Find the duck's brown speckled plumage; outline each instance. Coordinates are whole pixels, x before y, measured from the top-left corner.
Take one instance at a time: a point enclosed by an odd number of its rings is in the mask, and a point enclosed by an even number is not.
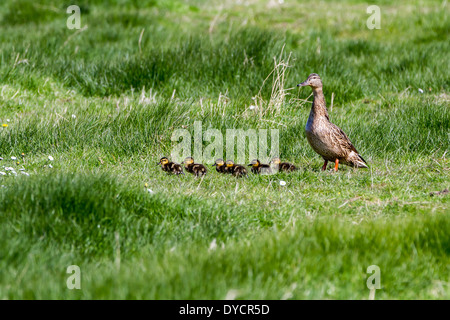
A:
[[[306,81],[297,86],[309,86],[313,89],[314,98],[311,110],[305,129],[307,139],[314,151],[321,155],[325,162],[322,169],[325,170],[328,161],[335,161],[335,171],[337,171],[339,162],[354,167],[363,168],[367,168],[366,162],[358,152],[344,132],[337,126],[330,121],[323,92],[321,79],[318,75],[313,73],[308,78]]]

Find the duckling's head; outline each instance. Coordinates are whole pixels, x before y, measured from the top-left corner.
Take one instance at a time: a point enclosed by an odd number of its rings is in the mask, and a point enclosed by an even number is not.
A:
[[[194,164],[194,159],[191,157],[187,157],[183,162],[183,164],[187,165],[192,164]]]
[[[225,165],[225,163],[223,159],[218,159],[214,162],[216,163],[212,166],[222,167],[221,166]]]
[[[322,88],[322,83],[321,79],[319,75],[315,73],[313,73],[308,76],[307,80],[297,85],[298,87],[309,86],[314,89],[318,88]]]
[[[233,167],[234,166],[234,162],[231,160],[227,160],[226,162],[226,166],[229,167]]]
[[[252,160],[251,163],[247,166],[259,167],[260,165],[260,161],[257,159]]]
[[[271,160],[270,164],[274,164],[279,165],[281,162],[280,158],[276,157],[275,157]]]
[[[166,157],[162,157],[164,158],[161,158],[159,162],[158,161],[157,165],[162,164],[160,165],[164,165],[168,163],[169,163],[169,159]]]

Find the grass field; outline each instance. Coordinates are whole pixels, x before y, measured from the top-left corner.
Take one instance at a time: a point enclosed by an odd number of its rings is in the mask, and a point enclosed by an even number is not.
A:
[[[376,291],[376,299],[450,299],[450,217],[449,194],[429,195],[450,187],[449,4],[445,1],[376,1],[381,10],[381,30],[366,28],[368,2],[360,1],[199,1],[5,0],[0,3],[0,158],[0,224],[0,299],[225,299],[369,299],[366,270],[371,264],[381,267],[381,289]],[[195,121],[202,121],[203,129],[276,129],[280,131],[280,156],[301,168],[297,172],[240,179],[210,171],[203,180],[191,176],[167,176],[155,164],[162,156],[171,154],[173,130],[184,128],[193,134]],[[322,160],[309,146],[303,133],[312,100],[310,88],[296,88],[312,71],[321,75],[331,120],[343,129],[371,167],[363,171],[341,166],[338,172],[320,170]],[[73,3],[81,7],[81,30],[68,30],[66,8]],[[81,290],[68,290],[66,268],[77,264],[81,270]],[[285,64],[284,82],[277,86],[271,74],[276,63]]]

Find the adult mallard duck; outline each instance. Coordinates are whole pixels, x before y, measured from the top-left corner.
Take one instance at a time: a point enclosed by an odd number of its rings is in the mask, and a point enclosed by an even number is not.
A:
[[[322,156],[325,162],[321,170],[326,170],[328,160],[335,163],[334,171],[338,171],[339,162],[353,167],[362,168],[368,168],[367,163],[358,152],[344,132],[337,126],[330,121],[326,106],[324,95],[322,89],[322,82],[318,74],[313,73],[308,76],[307,80],[296,86],[309,86],[313,89],[314,98],[309,117],[305,128],[307,140],[315,152]]]
[[[174,175],[184,174],[183,169],[183,167],[179,164],[169,161],[170,160],[166,157],[164,157],[160,159],[160,161],[155,165],[161,165],[161,169],[166,172],[170,174],[176,174]]]
[[[258,159],[254,159],[248,166],[249,166],[253,167],[251,169],[252,173],[257,174],[271,174],[272,172],[270,165],[266,164],[262,164]]]
[[[194,159],[191,157],[187,157],[183,162],[183,163],[187,172],[194,174],[197,177],[205,175],[207,172],[207,171],[206,167],[202,164],[200,164],[194,163]]]
[[[278,169],[275,171],[280,171],[289,172],[297,170],[297,169],[293,164],[286,162],[281,162],[280,158],[276,157],[272,159],[269,164],[273,166],[273,168],[274,168]]]

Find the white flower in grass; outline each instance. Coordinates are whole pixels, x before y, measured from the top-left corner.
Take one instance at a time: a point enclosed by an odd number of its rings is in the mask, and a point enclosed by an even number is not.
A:
[[[17,157],[13,156],[12,155],[11,160],[17,160]]]
[[[6,119],[6,122],[10,122],[10,119]]]
[[[50,155],[49,154],[48,158],[51,162],[52,161],[55,159]]]
[[[53,167],[50,163],[48,166],[49,168],[53,168]]]
[[[0,161],[3,160],[2,156],[1,158],[0,156]]]
[[[212,239],[214,240],[210,243],[209,250],[211,251],[216,249],[217,247],[216,239]]]
[[[279,182],[281,186],[285,186],[286,184],[286,182],[282,180],[279,181],[281,182]]]
[[[227,293],[224,300],[235,300],[236,298],[239,294],[239,290],[234,289],[230,289]]]
[[[8,171],[14,171],[14,168],[10,167],[5,167],[5,170]]]
[[[6,175],[6,173],[1,171],[0,170],[0,175]]]
[[[21,174],[23,174],[27,176],[30,176],[30,174],[26,172],[22,171],[21,170]]]
[[[257,107],[254,105],[253,105],[249,106],[250,111],[251,110],[253,110]]]
[[[70,116],[74,119],[76,119],[76,115],[74,114],[73,114]]]
[[[154,192],[149,188],[147,188],[147,190],[150,194],[154,194]]]
[[[424,93],[424,91],[420,88],[417,90],[421,93]]]

